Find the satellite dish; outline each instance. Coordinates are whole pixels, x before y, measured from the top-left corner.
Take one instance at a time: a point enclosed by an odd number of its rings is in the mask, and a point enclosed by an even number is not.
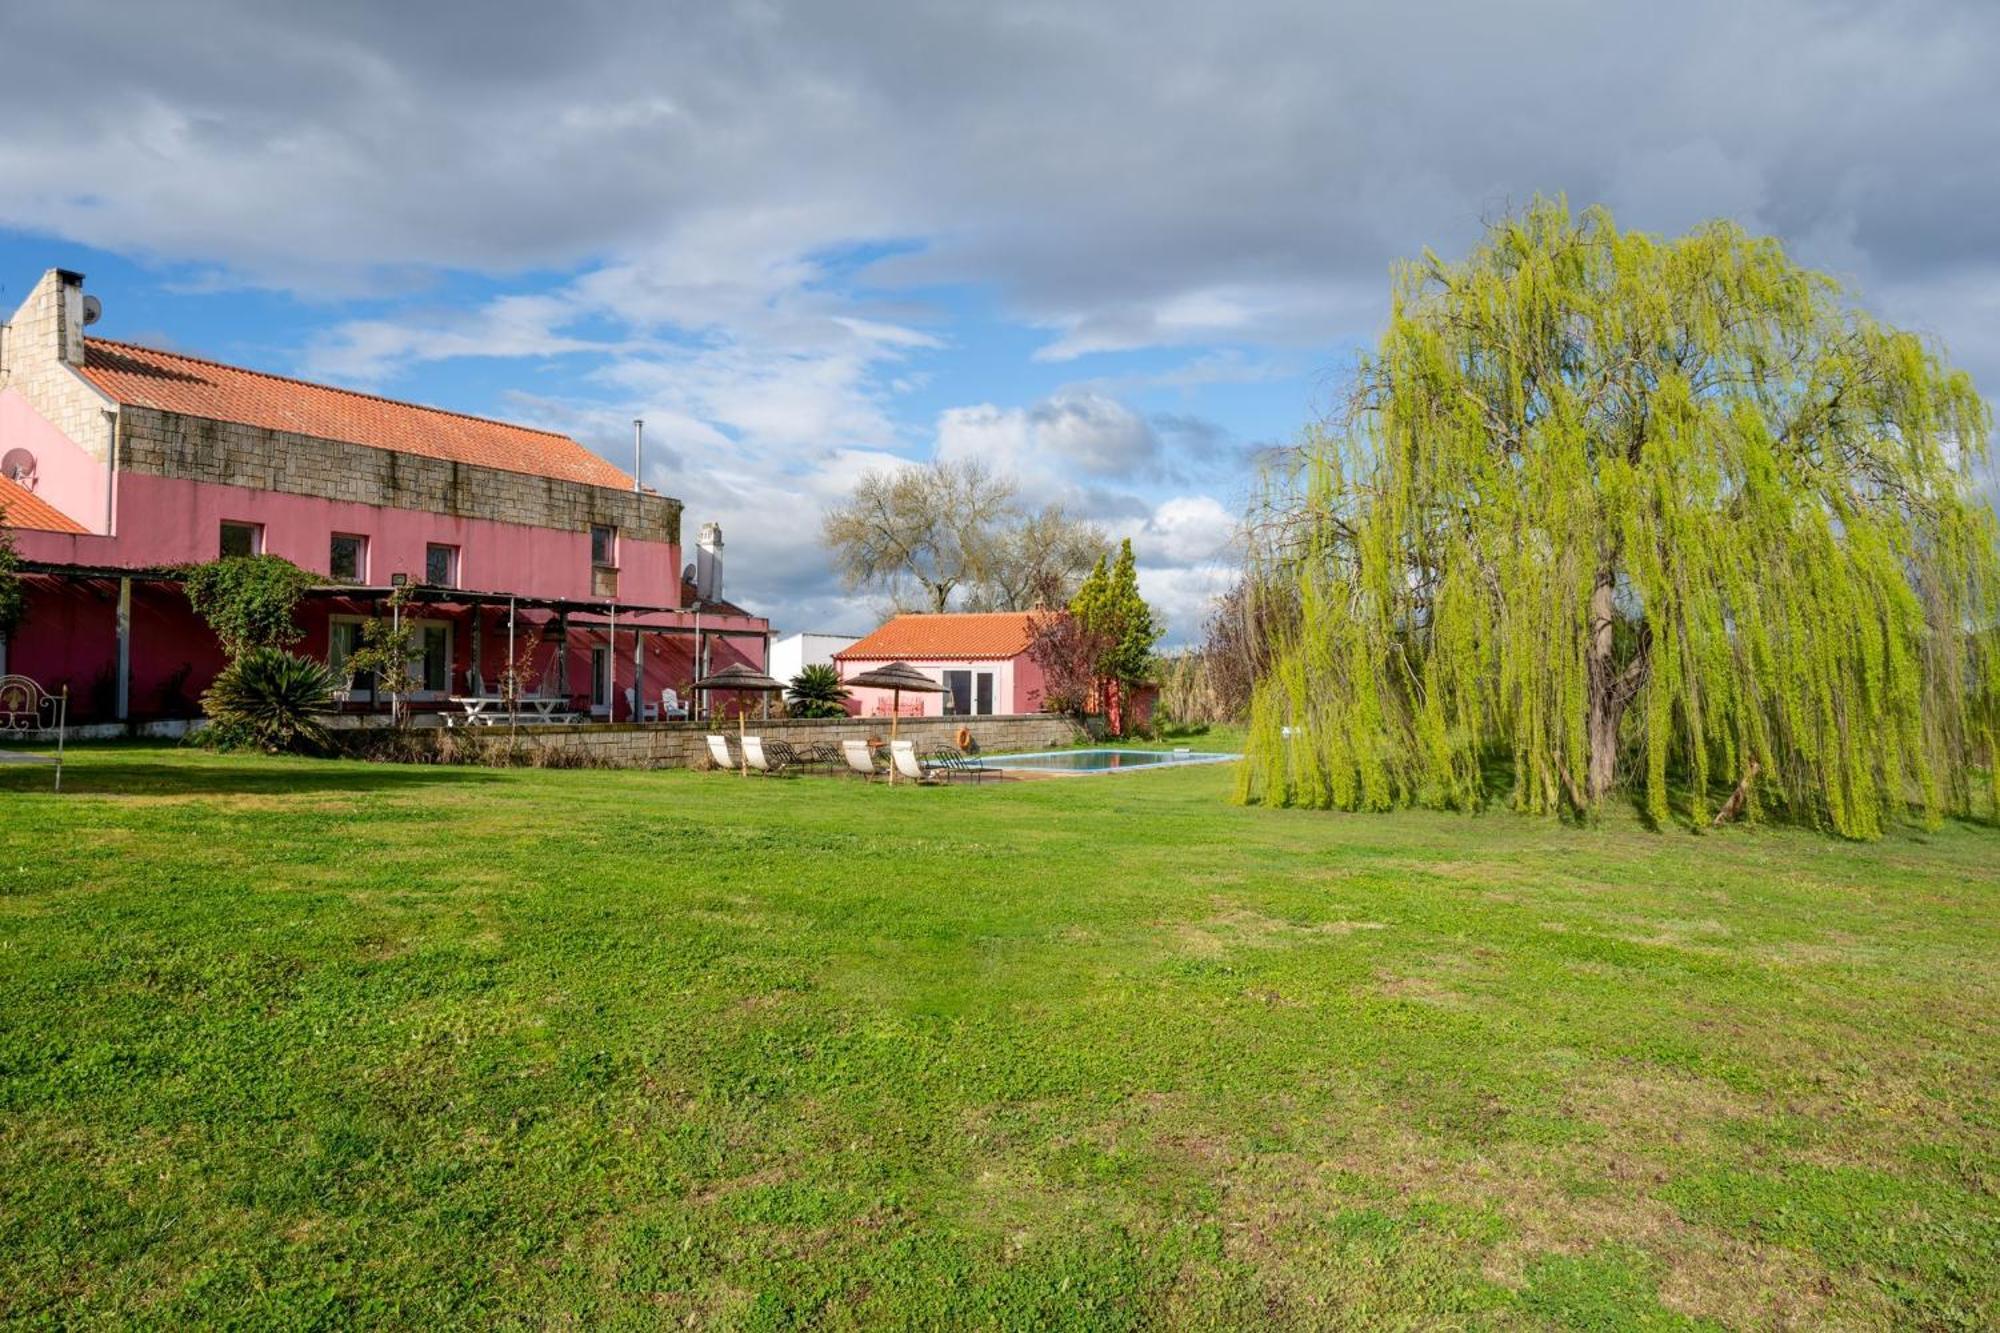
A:
[[[83,298],[82,313],[82,319],[84,326],[88,327],[99,321],[102,315],[102,302],[96,295],[85,294]]]
[[[0,475],[25,487],[31,488],[36,480],[37,460],[30,450],[18,447],[8,450],[0,459]]]

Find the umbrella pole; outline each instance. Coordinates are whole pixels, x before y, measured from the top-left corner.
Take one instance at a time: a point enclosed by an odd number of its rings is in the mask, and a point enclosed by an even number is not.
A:
[[[891,752],[889,780],[891,785],[895,784],[897,779],[896,754],[895,746],[900,712],[900,692],[892,689]]]
[[[744,733],[744,714],[739,697],[738,706],[739,738],[739,757],[741,772],[741,776],[747,779],[747,753],[743,747]]]

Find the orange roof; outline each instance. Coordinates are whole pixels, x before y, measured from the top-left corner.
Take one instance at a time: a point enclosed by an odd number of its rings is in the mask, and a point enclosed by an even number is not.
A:
[[[1031,637],[1032,616],[1029,612],[907,614],[895,616],[872,633],[833,656],[843,660],[899,660],[1011,658],[1027,650]]]
[[[87,529],[42,498],[9,478],[0,477],[0,526],[23,529],[76,534],[87,533]]]
[[[83,375],[119,403],[584,484],[631,489],[632,477],[567,436],[225,365],[185,355],[101,339],[87,339]]]

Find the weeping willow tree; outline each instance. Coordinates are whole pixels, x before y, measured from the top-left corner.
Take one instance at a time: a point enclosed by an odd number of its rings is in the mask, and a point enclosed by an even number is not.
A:
[[[1322,807],[1479,806],[1508,788],[1521,810],[1588,812],[1625,787],[1658,819],[1706,820],[1719,797],[1754,818],[1761,799],[1848,836],[1867,838],[1912,808],[1928,823],[2000,798],[1992,763],[2000,720],[2000,565],[1994,516],[1975,483],[1992,419],[1969,379],[1917,336],[1885,326],[1851,305],[1836,282],[1792,263],[1778,243],[1718,221],[1673,241],[1616,228],[1609,214],[1542,201],[1492,229],[1464,264],[1427,257],[1398,271],[1387,333],[1359,366],[1349,410],[1336,427],[1313,434],[1274,485],[1255,577],[1295,606],[1255,695],[1242,798]]]

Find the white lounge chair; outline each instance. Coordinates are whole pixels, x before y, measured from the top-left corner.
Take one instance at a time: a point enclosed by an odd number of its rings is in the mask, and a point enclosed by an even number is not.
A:
[[[769,776],[776,770],[765,752],[762,738],[758,736],[745,736],[741,741],[745,763],[751,769]]]
[[[891,759],[896,771],[903,776],[917,782],[932,782],[936,780],[920,761],[916,753],[914,742],[898,740],[891,743]]]
[[[866,741],[857,739],[848,739],[841,742],[841,749],[850,770],[872,780],[878,775],[872,750]]]
[[[690,716],[689,709],[680,699],[676,691],[671,688],[662,688],[658,716],[664,720],[687,720]]]
[[[730,754],[726,738],[718,734],[710,734],[705,738],[712,765],[718,769],[727,770],[737,767]]]

